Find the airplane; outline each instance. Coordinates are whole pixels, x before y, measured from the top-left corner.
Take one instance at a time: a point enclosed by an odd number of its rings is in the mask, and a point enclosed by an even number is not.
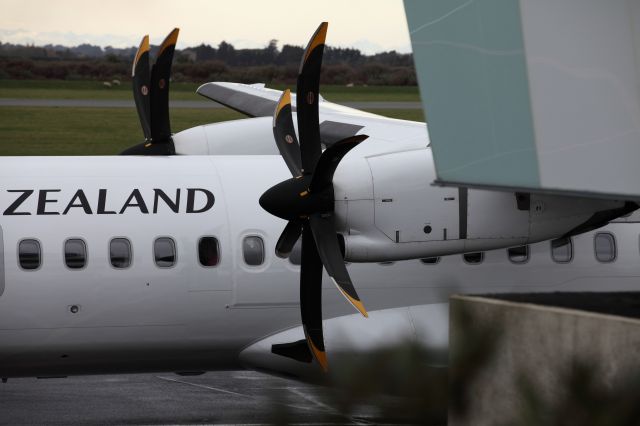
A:
[[[301,63],[294,105],[288,90],[281,93],[256,86],[209,82],[198,91],[256,118],[201,126],[172,135],[169,122],[168,95],[171,59],[177,38],[175,29],[160,47],[156,63],[150,68],[148,37],[143,39],[133,65],[134,96],[146,140],[116,157],[0,157],[0,240],[0,377],[50,377],[83,374],[172,371],[184,374],[244,367],[314,378],[345,354],[369,351],[410,340],[439,349],[447,349],[447,296],[454,292],[489,292],[549,290],[599,290],[604,276],[612,289],[633,289],[638,272],[637,205],[633,201],[431,186],[435,173],[425,124],[385,118],[332,104],[319,96],[319,78],[327,25],[322,23],[310,40]],[[272,117],[261,116],[257,109],[271,110]],[[429,360],[440,366],[446,359]]]

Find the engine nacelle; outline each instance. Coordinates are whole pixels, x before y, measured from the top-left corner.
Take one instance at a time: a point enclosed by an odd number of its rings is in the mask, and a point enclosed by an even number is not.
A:
[[[345,237],[345,259],[354,262],[373,262],[430,257],[511,247],[572,235],[601,226],[614,217],[628,212],[629,205],[622,201],[572,197],[541,194],[529,194],[433,186],[435,177],[430,148],[374,155],[354,155],[346,157],[334,175],[335,207],[339,232]]]

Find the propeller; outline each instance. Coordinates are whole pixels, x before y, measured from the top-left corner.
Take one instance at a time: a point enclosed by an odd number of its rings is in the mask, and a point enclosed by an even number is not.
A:
[[[284,91],[274,112],[273,129],[276,144],[293,177],[270,188],[260,198],[259,203],[267,212],[288,221],[276,245],[276,255],[287,258],[298,238],[302,238],[300,285],[300,306],[303,327],[307,343],[312,354],[326,372],[328,368],[325,350],[322,323],[322,274],[323,266],[344,297],[364,316],[368,315],[352,283],[344,262],[335,225],[333,175],[341,159],[352,149],[369,136],[358,135],[340,140],[322,152],[321,147],[318,108],[318,95],[320,71],[328,23],[324,22],[318,28],[306,48],[299,71],[296,98],[298,128],[300,139],[298,143],[293,123],[290,90]]]
[[[121,152],[122,155],[175,155],[175,150],[171,135],[169,112],[169,87],[172,62],[179,31],[176,27],[164,40],[160,46],[154,65],[150,69],[149,52],[150,48],[148,34],[143,37],[133,62],[132,77],[133,94],[145,141]]]

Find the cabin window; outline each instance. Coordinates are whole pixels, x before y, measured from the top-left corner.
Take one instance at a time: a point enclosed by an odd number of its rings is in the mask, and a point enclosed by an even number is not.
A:
[[[158,267],[163,268],[168,268],[174,266],[176,262],[176,248],[175,243],[173,239],[168,237],[162,237],[156,239],[154,243],[154,250],[155,262]]]
[[[439,263],[440,259],[440,257],[427,257],[429,258],[424,258],[420,259],[420,263],[421,262],[424,264],[435,264]]]
[[[65,241],[64,248],[64,257],[66,266],[71,269],[81,269],[86,266],[87,258],[87,252],[86,245],[84,241],[80,239],[69,239]]]
[[[526,263],[529,258],[529,245],[522,245],[524,246],[512,247],[507,250],[509,260],[513,263],[517,264]]]
[[[40,242],[34,239],[25,239],[21,241],[20,240],[18,249],[19,253],[19,264],[22,269],[29,270],[34,270],[39,268],[41,264],[41,249]]]
[[[219,243],[216,237],[211,236],[207,236],[200,239],[198,245],[198,250],[199,262],[201,266],[208,267],[212,267],[218,265],[220,260]]]
[[[243,239],[242,247],[244,260],[247,265],[252,266],[257,266],[261,265],[264,261],[264,242],[262,238],[258,236],[248,236]]]
[[[594,241],[595,256],[598,261],[605,263],[613,262],[616,257],[616,245],[614,236],[610,233],[603,232],[595,234]]]
[[[127,268],[131,266],[132,257],[132,253],[131,244],[129,240],[125,238],[113,238],[110,243],[110,261],[112,266],[117,269],[123,269]]]
[[[572,241],[570,238],[562,238],[560,239],[552,240],[550,244],[551,244],[551,250],[552,258],[555,262],[560,263],[567,263],[571,261],[573,256],[573,252]]]
[[[299,238],[293,247],[293,248],[289,256],[289,261],[294,265],[301,265],[301,238]]]
[[[471,253],[467,253],[463,255],[463,258],[466,263],[471,264],[479,264],[483,262],[484,254],[483,252],[475,252]]]

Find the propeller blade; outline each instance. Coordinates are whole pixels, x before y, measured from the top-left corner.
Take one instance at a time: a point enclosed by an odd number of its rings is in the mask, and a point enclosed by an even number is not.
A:
[[[148,140],[151,138],[151,118],[149,89],[150,83],[149,58],[149,38],[146,34],[142,40],[135,56],[132,69],[132,84],[135,103],[138,114],[145,139]]]
[[[309,223],[303,224],[302,241],[300,287],[300,303],[302,322],[305,335],[308,345],[314,357],[322,367],[324,371],[328,371],[328,366],[324,343],[322,323],[322,262],[317,250]]]
[[[315,214],[309,217],[309,222],[315,241],[318,252],[326,271],[342,294],[365,318],[369,316],[353,285],[343,260],[337,236],[335,230],[335,220],[333,214],[327,214],[323,215]]]
[[[302,175],[301,167],[301,160],[300,147],[298,142],[293,124],[290,92],[287,88],[282,94],[274,113],[273,122],[273,132],[277,147],[285,162],[294,177]]]
[[[289,221],[286,226],[278,240],[276,245],[275,252],[278,257],[283,258],[288,258],[294,247],[302,232],[302,223],[295,221]]]
[[[300,67],[297,81],[296,106],[302,165],[303,173],[312,174],[321,153],[321,144],[318,111],[320,72],[328,23],[324,21],[318,28],[309,42],[305,51]]]
[[[151,136],[153,143],[163,143],[168,142],[171,136],[171,132],[169,114],[169,87],[172,62],[179,31],[176,27],[165,39],[161,45],[158,52],[156,61],[151,70]]]
[[[310,192],[318,192],[332,184],[333,176],[338,165],[344,156],[352,149],[360,143],[368,138],[368,135],[356,135],[341,140],[332,145],[323,152],[318,162],[309,187]]]

